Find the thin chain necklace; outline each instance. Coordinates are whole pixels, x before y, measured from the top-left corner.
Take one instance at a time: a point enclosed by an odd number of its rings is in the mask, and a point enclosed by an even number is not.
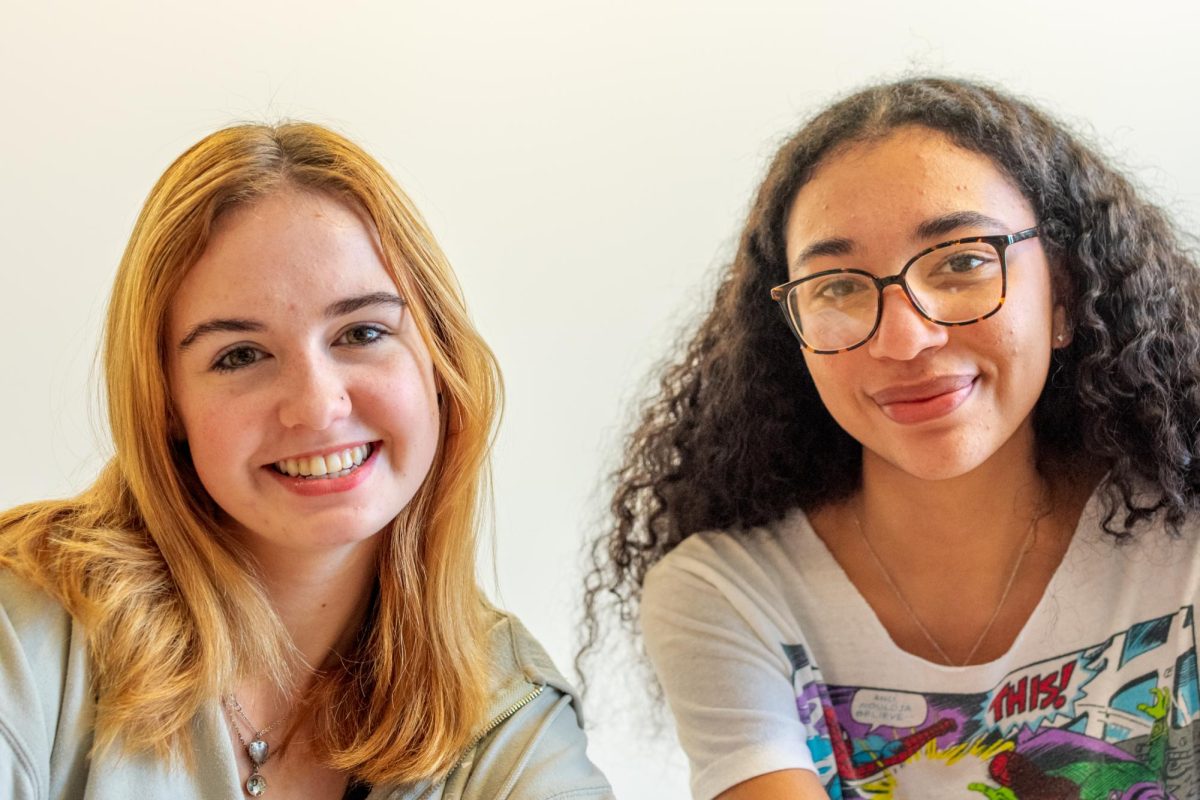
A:
[[[988,621],[976,639],[965,658],[958,662],[951,658],[926,626],[905,596],[865,533],[858,507],[854,506],[852,510],[857,530],[868,551],[893,592],[927,641],[946,665],[962,667],[968,666],[992,629],[1007,601],[1026,555],[1029,551],[1040,515],[1035,513],[1031,520],[1028,531],[1021,545],[1018,556],[1012,568],[1001,596]]]
[[[245,792],[252,797],[259,797],[267,791],[267,783],[260,770],[270,756],[270,748],[264,737],[287,719],[286,714],[265,728],[256,731],[254,725],[247,716],[235,696],[231,693],[222,699],[237,738],[247,753],[251,766],[251,772],[244,785]],[[238,721],[239,716],[251,734],[251,741],[247,742],[241,732],[242,725]]]

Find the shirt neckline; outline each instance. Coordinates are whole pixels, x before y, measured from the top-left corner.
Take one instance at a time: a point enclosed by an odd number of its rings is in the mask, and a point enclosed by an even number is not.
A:
[[[895,641],[872,607],[815,530],[804,511],[796,509],[794,525],[800,533],[798,557],[814,563],[813,578],[821,584],[813,587],[813,595],[833,597],[840,593],[854,614],[868,626],[864,633],[887,645],[896,654],[922,669],[938,670],[955,675],[993,671],[1009,663],[1014,652],[1019,651],[1035,620],[1040,618],[1056,594],[1067,570],[1080,556],[1079,550],[1087,546],[1086,522],[1097,520],[1098,486],[1089,497],[1071,534],[1070,541],[1039,599],[1007,649],[991,661],[963,666],[948,665],[926,659],[903,648]]]

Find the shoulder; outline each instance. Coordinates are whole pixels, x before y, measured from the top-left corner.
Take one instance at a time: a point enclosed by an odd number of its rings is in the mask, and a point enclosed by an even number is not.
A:
[[[812,548],[820,546],[803,511],[797,510],[768,525],[753,528],[694,533],[686,538],[647,572],[642,599],[643,617],[662,609],[686,610],[707,597],[737,604],[744,600],[753,605],[778,605],[782,588],[795,583],[817,560]]]
[[[61,605],[37,587],[8,570],[0,568],[0,784],[10,779],[30,792],[27,796],[18,787],[16,797],[40,797],[64,788],[74,770],[83,769],[85,754],[90,746],[91,718],[95,706],[90,693],[86,650],[83,633]]]
[[[0,613],[5,622],[7,638],[4,643],[18,648],[34,657],[40,663],[46,663],[41,657],[54,653],[61,653],[69,643],[72,625],[70,616],[62,606],[41,589],[8,569],[0,568]]]
[[[489,613],[489,630],[491,661],[491,685],[493,698],[505,697],[517,686],[550,686],[567,695],[574,696],[574,689],[559,671],[546,651],[515,615],[492,609]]]
[[[757,699],[771,681],[786,680],[792,672],[784,642],[795,646],[805,642],[802,599],[810,593],[808,587],[831,560],[827,553],[823,558],[815,548],[823,547],[799,511],[772,525],[743,531],[693,534],[648,572],[639,610],[639,621],[645,650],[678,722],[681,708],[739,708],[762,704]],[[704,722],[723,730],[719,719]]]
[[[490,629],[492,660],[492,695],[488,719],[479,738],[449,779],[443,796],[471,800],[506,798],[513,800],[535,800],[605,798],[613,796],[607,781],[587,756],[579,697],[542,647],[515,616],[494,611]]]
[[[664,575],[686,571],[698,573],[775,570],[779,566],[794,563],[807,547],[811,528],[804,512],[796,509],[776,521],[757,527],[700,532],[689,535],[650,569],[647,575],[647,582],[658,580]]]

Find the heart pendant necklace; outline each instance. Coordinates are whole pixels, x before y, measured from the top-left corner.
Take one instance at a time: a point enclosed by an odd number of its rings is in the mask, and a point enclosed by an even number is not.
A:
[[[245,749],[251,765],[251,772],[244,785],[245,792],[252,797],[259,797],[267,791],[267,782],[260,769],[270,757],[270,747],[265,739],[266,735],[277,727],[287,718],[286,714],[265,728],[256,731],[254,724],[248,718],[235,696],[231,693],[222,699],[232,725],[240,743]],[[247,742],[242,734],[242,722],[251,734],[251,741]]]

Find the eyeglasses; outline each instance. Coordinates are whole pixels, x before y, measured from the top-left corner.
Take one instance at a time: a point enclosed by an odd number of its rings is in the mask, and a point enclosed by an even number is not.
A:
[[[770,289],[772,298],[779,303],[794,334],[806,350],[818,354],[834,354],[861,347],[876,333],[882,316],[882,291],[890,285],[900,285],[914,308],[927,320],[943,326],[963,326],[984,320],[999,311],[1005,300],[1007,284],[1006,247],[1039,235],[1036,226],[1012,234],[968,237],[937,244],[914,255],[897,274],[881,278],[861,269],[827,269]]]

